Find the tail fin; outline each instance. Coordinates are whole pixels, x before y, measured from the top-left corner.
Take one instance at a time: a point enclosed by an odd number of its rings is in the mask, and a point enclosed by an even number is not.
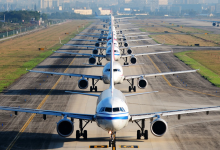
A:
[[[111,16],[111,23],[112,29],[111,27],[112,31],[112,42],[111,47],[112,45],[111,54],[110,69],[110,86],[111,92],[113,95],[114,83],[113,69],[114,55],[114,39],[113,28],[114,22],[113,24],[113,19]]]

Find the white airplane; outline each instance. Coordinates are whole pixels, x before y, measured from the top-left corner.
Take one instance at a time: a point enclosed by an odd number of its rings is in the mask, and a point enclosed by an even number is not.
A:
[[[114,49],[115,61],[119,61],[121,59],[125,60],[124,65],[128,65],[129,64],[128,61],[128,57],[130,57],[130,63],[134,65],[135,64],[137,63],[137,58],[135,57],[139,56],[150,55],[160,54],[171,53],[172,51],[155,52],[147,53],[130,54],[126,55],[122,55],[118,47],[116,45]],[[107,61],[110,61],[111,55],[111,48],[112,50],[111,46],[107,46],[109,47],[106,49],[106,53],[104,56],[103,54],[99,55],[95,54],[81,53],[65,52],[57,51],[53,51],[56,53],[60,53],[72,55],[85,56],[90,56],[89,60],[88,61],[90,65],[92,65],[96,64],[96,56],[98,59],[97,65],[102,65],[101,60],[104,58],[106,58]]]
[[[130,114],[128,107],[126,97],[138,95],[143,94],[155,93],[157,91],[124,95],[120,90],[118,90],[114,87],[113,62],[114,42],[112,48],[110,67],[110,87],[99,95],[87,93],[72,92],[66,91],[68,93],[86,95],[97,97],[97,104],[96,109],[94,114],[71,113],[67,112],[48,110],[35,109],[15,107],[0,106],[0,110],[13,111],[17,114],[20,112],[32,113],[39,114],[43,114],[43,119],[46,120],[46,115],[59,116],[64,116],[57,124],[57,131],[60,136],[64,137],[68,137],[73,133],[74,129],[74,119],[79,119],[79,126],[80,130],[76,130],[76,138],[78,141],[82,135],[84,139],[87,139],[87,130],[84,130],[86,126],[89,122],[95,121],[98,127],[100,127],[104,130],[111,135],[111,140],[109,140],[109,146],[112,146],[112,149],[116,149],[116,133],[127,126],[129,122],[135,122],[139,126],[141,130],[137,130],[137,139],[139,139],[144,135],[144,139],[148,139],[148,130],[145,130],[145,119],[150,119],[150,129],[153,135],[159,137],[163,136],[166,132],[168,128],[167,122],[161,117],[174,115],[178,115],[179,120],[181,115],[185,114],[202,112],[206,112],[206,114],[209,114],[209,111],[213,111],[220,110],[220,106],[216,106],[199,108],[193,108],[187,109],[166,111],[146,113],[142,114]],[[83,127],[83,122],[84,120],[86,123]],[[141,124],[138,123],[141,122]]]

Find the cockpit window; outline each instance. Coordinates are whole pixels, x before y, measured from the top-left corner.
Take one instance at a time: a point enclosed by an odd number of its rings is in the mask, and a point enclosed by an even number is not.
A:
[[[109,72],[110,70],[111,69],[106,69],[105,72]]]
[[[106,107],[105,110],[105,112],[112,112],[112,108]]]
[[[105,107],[102,107],[99,112],[103,112],[105,109]]]
[[[115,107],[117,108],[113,108],[113,112],[119,112],[119,107]]]
[[[120,111],[125,112],[124,108],[122,107],[120,107]]]
[[[113,69],[114,72],[121,72],[120,69]]]

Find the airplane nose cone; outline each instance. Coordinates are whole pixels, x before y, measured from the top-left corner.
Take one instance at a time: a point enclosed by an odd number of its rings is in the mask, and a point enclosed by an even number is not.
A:
[[[109,120],[107,124],[106,125],[106,130],[116,132],[114,131],[119,131],[120,130],[126,126],[126,121],[122,120]]]

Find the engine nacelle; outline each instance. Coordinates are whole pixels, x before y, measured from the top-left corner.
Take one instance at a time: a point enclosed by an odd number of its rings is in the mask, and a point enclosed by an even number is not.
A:
[[[92,56],[92,57],[89,58],[89,64],[93,64],[92,65],[96,63],[96,58]]]
[[[135,58],[134,56],[130,58],[131,65],[132,64],[136,64],[137,61],[136,56]]]
[[[88,88],[89,82],[88,84],[88,80],[82,78],[82,80],[81,78],[78,82],[78,86],[80,89],[84,89]]]
[[[102,39],[100,38],[98,38],[98,41],[102,41]]]
[[[126,41],[124,44],[125,47],[128,47],[128,43]]]
[[[153,120],[151,123],[150,127],[152,134],[158,137],[160,137],[164,135],[167,130],[168,127],[166,122],[162,119],[160,118],[156,118],[158,119]]]
[[[104,31],[101,31],[101,34],[104,34]]]
[[[142,78],[138,80],[137,85],[140,89],[143,89],[147,87],[148,85],[148,83],[146,79]]]
[[[103,25],[103,28],[107,27],[105,26],[107,25]]]
[[[123,41],[126,41],[126,38],[124,36]]]
[[[93,54],[98,54],[98,49],[93,49]]]
[[[120,34],[122,34],[122,31],[120,31]]]
[[[132,52],[132,49],[129,48],[127,51],[128,54],[132,54],[133,50]]]
[[[98,43],[97,41],[95,44],[96,47],[99,47],[100,45],[99,41]]]
[[[216,23],[214,21],[212,25],[215,26],[216,26]]]
[[[69,136],[73,133],[74,129],[74,126],[72,121],[68,119],[64,119],[66,118],[62,119],[57,123],[57,132],[60,136],[64,137],[68,137]]]

